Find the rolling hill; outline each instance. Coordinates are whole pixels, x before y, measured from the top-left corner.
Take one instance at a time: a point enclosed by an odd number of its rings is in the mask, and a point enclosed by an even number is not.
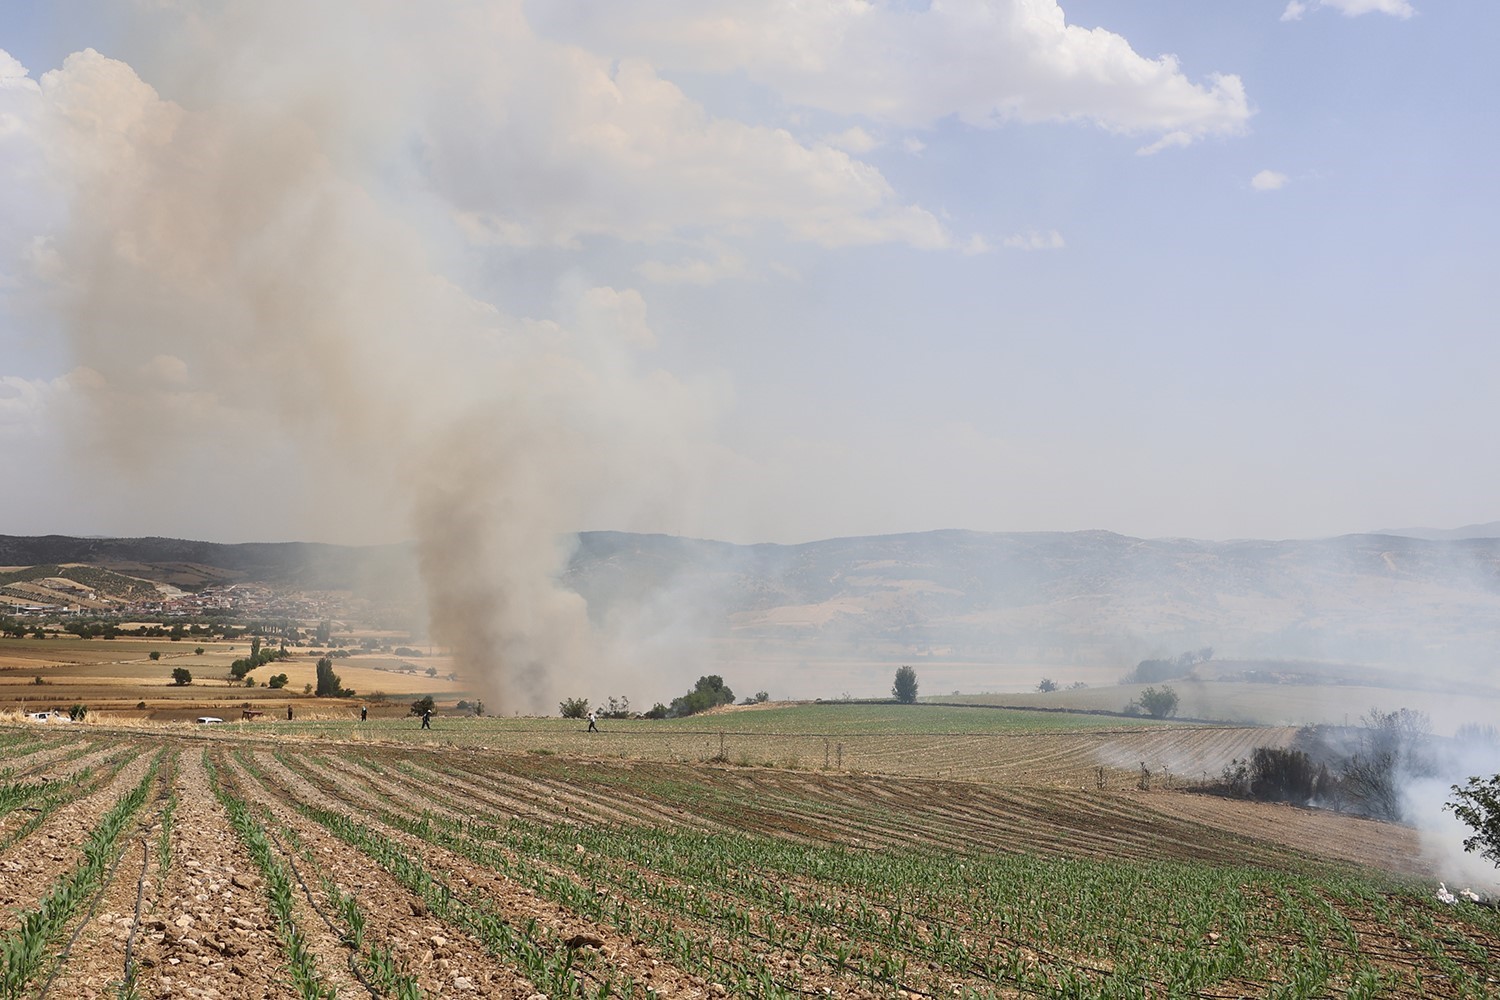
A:
[[[988,533],[954,530],[777,545],[750,545],[618,532],[583,532],[559,582],[585,598],[599,627],[647,636],[675,632],[713,640],[733,659],[841,658],[864,663],[919,661],[1117,666],[1152,656],[1212,645],[1224,656],[1414,667],[1454,676],[1481,676],[1494,665],[1500,628],[1500,538],[1431,539],[1369,534],[1303,541],[1142,539],[1101,531],[1065,533]],[[91,566],[124,576],[194,589],[210,583],[257,582],[280,588],[398,594],[421,605],[410,546],[348,547],[307,543],[221,544],[158,538],[116,539],[0,536],[0,567]]]

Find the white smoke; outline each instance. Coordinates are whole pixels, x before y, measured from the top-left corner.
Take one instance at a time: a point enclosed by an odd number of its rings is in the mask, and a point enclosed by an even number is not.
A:
[[[555,583],[568,551],[560,541],[591,517],[628,520],[632,510],[674,502],[715,415],[711,396],[641,362],[653,342],[643,298],[629,288],[581,287],[573,326],[519,318],[465,290],[452,208],[430,191],[394,183],[421,166],[403,146],[417,123],[350,91],[358,74],[342,76],[294,49],[270,69],[239,75],[253,55],[267,55],[267,18],[194,27],[214,33],[221,64],[174,67],[196,75],[195,107],[163,99],[132,67],[88,49],[37,80],[6,70],[7,127],[24,138],[63,208],[45,237],[49,272],[31,271],[28,303],[62,332],[78,369],[68,380],[77,464],[99,470],[93,484],[116,504],[195,503],[217,509],[221,525],[268,504],[299,510],[304,531],[357,538],[389,532],[415,534],[436,639],[454,648],[460,671],[484,684],[486,699],[497,709],[547,710],[557,684],[620,668],[590,632],[581,601]]]

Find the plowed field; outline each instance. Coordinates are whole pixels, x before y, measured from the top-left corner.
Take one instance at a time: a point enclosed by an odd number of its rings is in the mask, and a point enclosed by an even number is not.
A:
[[[955,752],[952,740],[910,740],[890,773],[620,757],[276,737],[264,731],[0,727],[0,995],[72,997],[803,997],[1497,996],[1500,921],[1492,908],[1438,904],[1418,865],[1412,832],[1397,826],[1200,796],[1172,788],[1021,780],[1025,773],[1091,774],[1102,753],[1189,760],[1194,738],[1173,746],[1169,732],[1080,731],[1012,743],[1009,756],[1035,761],[1022,771],[987,768],[962,780],[929,775],[963,769],[957,760],[906,767],[908,757]]]

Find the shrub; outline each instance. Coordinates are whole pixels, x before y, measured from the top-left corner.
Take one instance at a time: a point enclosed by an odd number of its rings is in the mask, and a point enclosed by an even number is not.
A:
[[[187,685],[192,683],[192,674],[187,668],[181,667],[173,668],[172,675],[172,680],[174,685],[181,686]]]
[[[160,660],[161,656],[161,652],[153,650],[149,653],[149,657],[152,661],[156,661]]]
[[[1044,678],[1037,684],[1037,691],[1044,693],[1049,693],[1058,690],[1058,684],[1050,678]]]
[[[918,682],[916,672],[911,666],[903,665],[896,671],[892,689],[892,696],[899,702],[905,704],[912,704],[916,702],[918,691]]]
[[[72,721],[79,722],[84,721],[87,714],[87,707],[80,703],[76,703],[69,708],[69,716]]]
[[[409,714],[414,715],[421,715],[427,712],[433,711],[435,707],[435,703],[434,699],[430,694],[415,701],[411,704]]]
[[[699,678],[693,690],[673,700],[669,710],[671,714],[678,717],[690,716],[724,704],[734,704],[734,694],[719,675],[706,675]]]
[[[1253,751],[1250,766],[1250,793],[1257,799],[1298,803],[1306,803],[1316,796],[1319,772],[1306,753],[1301,750],[1259,747]]]
[[[1155,718],[1165,718],[1175,715],[1178,707],[1179,699],[1177,693],[1169,686],[1163,685],[1163,688],[1148,687],[1138,696],[1137,703],[1141,710]]]
[[[194,655],[203,655],[205,652],[205,647],[199,646],[194,649]]]
[[[567,698],[559,703],[559,709],[562,717],[568,719],[580,719],[585,717],[589,710],[589,700],[584,698]]]

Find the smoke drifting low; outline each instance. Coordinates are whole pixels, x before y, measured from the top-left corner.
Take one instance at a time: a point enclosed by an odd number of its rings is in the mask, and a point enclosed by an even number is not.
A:
[[[215,53],[212,62],[152,47],[141,58],[190,96],[191,104],[165,99],[128,64],[85,50],[36,80],[11,72],[6,112],[42,162],[58,208],[53,231],[31,248],[34,315],[65,339],[77,367],[68,380],[77,464],[99,470],[92,484],[115,504],[162,511],[161,530],[172,530],[173,511],[212,505],[218,523],[255,524],[260,507],[290,508],[306,536],[346,542],[415,535],[435,639],[454,648],[461,672],[487,678],[486,700],[497,710],[545,710],[555,703],[554,677],[580,684],[621,667],[591,634],[582,601],[553,582],[568,553],[560,540],[595,517],[628,527],[633,510],[672,503],[701,444],[693,435],[713,419],[707,395],[641,363],[652,342],[642,299],[634,291],[580,284],[555,306],[564,321],[525,319],[466,289],[481,269],[480,255],[464,237],[463,212],[429,177],[437,158],[447,178],[502,185],[513,179],[476,144],[468,161],[433,137],[455,123],[422,116],[423,94],[391,92],[390,72],[455,85],[449,50],[392,17],[334,56],[270,5],[220,23],[186,20],[178,28]]]

